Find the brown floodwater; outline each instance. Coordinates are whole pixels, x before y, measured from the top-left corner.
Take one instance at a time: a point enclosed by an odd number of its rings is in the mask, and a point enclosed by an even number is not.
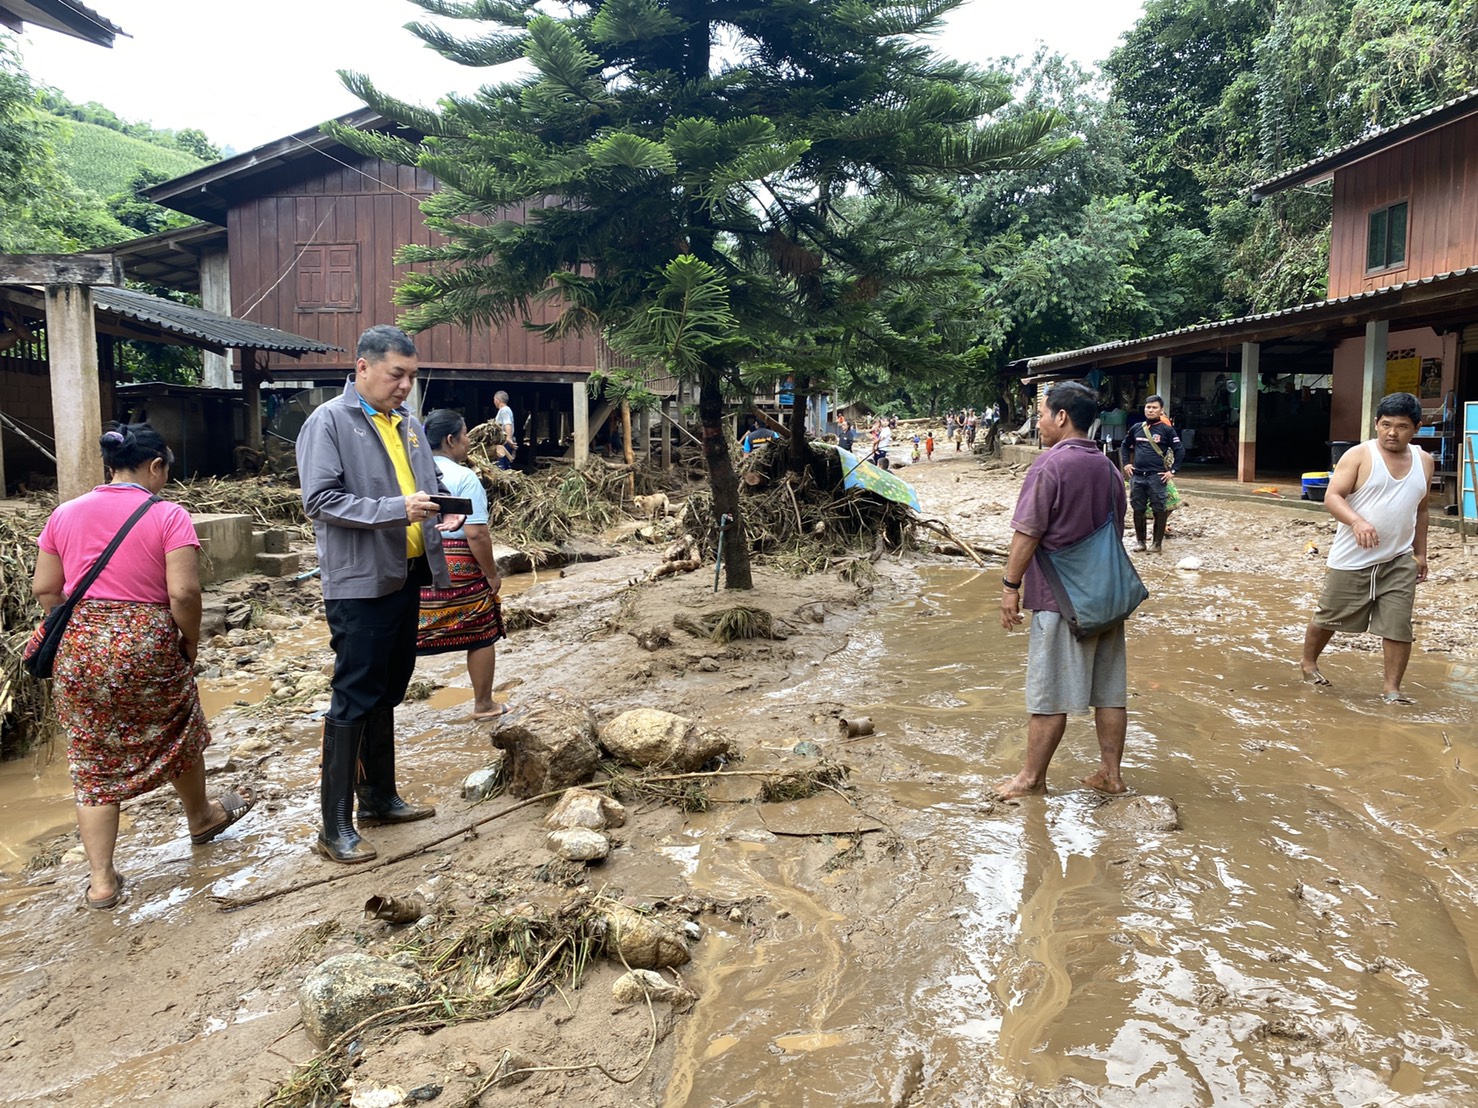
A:
[[[773,835],[753,805],[719,805],[653,846],[701,895],[754,905],[747,922],[712,921],[685,972],[703,999],[680,1023],[664,1108],[949,1105],[1456,1105],[1477,1103],[1478,828],[1473,818],[1478,657],[1415,653],[1406,686],[1420,704],[1394,709],[1378,704],[1380,654],[1335,643],[1324,664],[1334,689],[1303,686],[1293,662],[1318,579],[1274,580],[1219,573],[1186,574],[1152,563],[1145,573],[1155,598],[1130,629],[1130,728],[1124,775],[1136,792],[1173,798],[1185,827],[1167,832],[1114,830],[1098,796],[1074,785],[1097,761],[1089,722],[1075,717],[1052,768],[1050,797],[993,805],[989,786],[1016,770],[1023,749],[1025,634],[1001,632],[995,614],[999,574],[931,568],[910,598],[853,630],[847,645],[791,684],[717,702],[712,719],[759,746],[788,751],[794,740],[768,721],[781,704],[815,701],[873,717],[875,735],[828,745],[827,754],[853,764],[858,806],[886,826],[848,866],[824,864],[855,842],[846,832],[818,840]],[[250,892],[312,835],[318,813],[304,781],[319,726],[307,704],[292,720],[271,723],[271,742],[294,752],[256,765],[279,797],[271,815],[207,863],[180,841],[174,801],[130,809],[129,852],[138,871],[168,876],[170,892],[130,901],[122,923],[178,913],[194,898]],[[27,760],[0,765],[0,870],[13,874],[37,847],[74,829],[64,756],[47,765]],[[440,681],[429,728],[403,737],[422,781],[451,789],[487,750],[482,734],[454,725],[470,694],[459,658],[445,658],[421,674]],[[266,697],[271,682],[257,674],[202,684],[211,714]],[[321,621],[280,637],[269,659],[323,650]],[[254,716],[231,714],[236,760],[248,758]],[[168,1060],[150,1055],[108,1072],[128,1085]],[[0,936],[0,962],[26,973],[26,942]],[[543,666],[582,649],[574,642],[539,644]],[[52,894],[45,885],[6,883],[6,898]],[[246,1001],[237,1021],[263,1016]]]
[[[1016,770],[1024,742],[1024,633],[1005,634],[997,623],[998,573],[930,570],[916,596],[880,617],[804,684],[772,695],[838,701],[876,721],[875,757],[854,777],[863,801],[894,819],[902,861],[826,872],[791,841],[765,835],[732,807],[691,821],[691,881],[714,896],[768,895],[781,917],[767,934],[730,927],[700,943],[696,976],[703,998],[685,1025],[665,1108],[731,1105],[1446,1105],[1478,1103],[1478,993],[1473,960],[1478,941],[1473,710],[1478,701],[1475,659],[1415,653],[1406,684],[1420,705],[1396,710],[1378,703],[1380,654],[1333,646],[1323,669],[1337,685],[1318,691],[1299,682],[1294,662],[1319,572],[1291,582],[1153,568],[1145,571],[1155,599],[1130,630],[1130,725],[1124,773],[1134,791],[1176,800],[1185,827],[1167,832],[1113,830],[1097,811],[1104,801],[1075,782],[1097,764],[1090,722],[1074,717],[1052,767],[1049,798],[992,806],[988,787]]]

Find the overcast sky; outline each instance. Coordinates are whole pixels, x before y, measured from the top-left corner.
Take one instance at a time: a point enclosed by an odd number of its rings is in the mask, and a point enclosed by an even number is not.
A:
[[[75,102],[98,101],[126,119],[147,121],[160,128],[200,128],[217,144],[245,150],[362,106],[340,85],[335,71],[346,68],[367,73],[382,89],[406,99],[430,104],[446,91],[472,91],[482,82],[474,71],[449,63],[425,48],[402,27],[425,13],[403,0],[90,0],[88,4],[127,32],[110,51],[61,35],[28,28],[20,46],[33,81],[58,88]],[[1040,40],[1087,65],[1104,58],[1141,13],[1143,0],[968,0],[936,42],[940,50],[981,64],[1003,55],[1030,54]]]

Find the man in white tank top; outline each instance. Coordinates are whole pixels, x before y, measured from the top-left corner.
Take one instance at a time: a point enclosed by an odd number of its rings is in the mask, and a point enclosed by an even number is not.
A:
[[[1419,401],[1409,393],[1395,393],[1384,397],[1376,411],[1376,437],[1347,452],[1335,467],[1326,494],[1325,507],[1339,524],[1328,558],[1328,570],[1318,609],[1306,629],[1301,666],[1304,679],[1318,685],[1331,684],[1317,667],[1320,654],[1336,632],[1372,632],[1383,637],[1383,700],[1388,703],[1412,703],[1400,690],[1413,642],[1412,619],[1416,585],[1427,578],[1428,500],[1434,466],[1432,455],[1411,444],[1423,418]]]

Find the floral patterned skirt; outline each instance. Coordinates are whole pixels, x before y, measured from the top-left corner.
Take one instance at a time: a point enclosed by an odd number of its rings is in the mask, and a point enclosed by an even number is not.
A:
[[[184,773],[211,741],[191,667],[180,651],[180,633],[166,605],[85,600],[73,611],[55,661],[53,693],[58,719],[68,736],[68,758],[77,804],[93,806],[116,803],[148,792]]]
[[[442,540],[451,582],[448,589],[425,587],[421,589],[417,639],[417,654],[427,655],[457,650],[474,650],[489,646],[505,637],[501,603],[490,587],[465,538],[451,538]]]

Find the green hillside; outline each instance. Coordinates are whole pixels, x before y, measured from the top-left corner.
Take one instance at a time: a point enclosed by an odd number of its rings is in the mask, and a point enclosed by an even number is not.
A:
[[[154,145],[150,142],[90,123],[61,118],[41,111],[40,116],[55,123],[54,141],[58,160],[65,171],[79,187],[105,197],[124,191],[139,168],[144,167],[161,170],[171,177],[181,175],[201,167],[205,163],[187,153]]]

